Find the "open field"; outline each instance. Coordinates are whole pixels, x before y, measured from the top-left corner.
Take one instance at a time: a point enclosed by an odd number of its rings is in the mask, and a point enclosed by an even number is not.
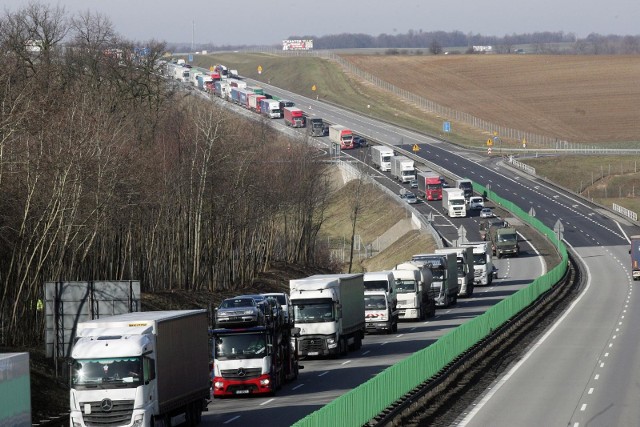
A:
[[[574,142],[583,142],[604,147],[640,148],[640,121],[638,115],[640,100],[640,56],[510,55],[392,56],[384,55],[344,55],[345,59],[400,88],[414,91],[423,97],[498,124]],[[196,65],[207,67],[216,63],[222,63],[239,70],[241,75],[264,81],[310,97],[314,97],[432,135],[441,137],[442,118],[431,115],[371,85],[343,72],[335,62],[315,57],[285,57],[267,54],[225,54],[213,56],[196,56]],[[628,174],[607,177],[600,172],[636,157],[586,157],[562,156],[557,158],[522,159],[537,169],[540,174],[566,188],[576,191],[580,188],[583,195],[609,207],[613,202],[640,213],[639,191],[634,177]],[[467,146],[482,147],[490,135],[482,131],[452,123],[452,133],[445,135],[452,142]],[[519,141],[505,141],[504,149],[519,146]],[[257,71],[258,64],[264,68],[260,76]]]

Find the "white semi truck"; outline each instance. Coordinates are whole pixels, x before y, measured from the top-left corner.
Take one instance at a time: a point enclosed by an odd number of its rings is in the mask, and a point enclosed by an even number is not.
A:
[[[397,297],[398,301],[399,318],[405,320],[410,319],[421,320],[435,315],[435,293],[432,287],[432,275],[431,270],[424,266],[413,262],[406,262],[396,266],[392,271],[396,282]]]
[[[442,191],[442,205],[445,212],[449,217],[466,217],[467,214],[466,209],[466,201],[464,196],[464,192],[462,189],[450,188],[444,188]]]
[[[365,290],[381,290],[387,293],[391,301],[394,311],[397,307],[398,301],[396,287],[396,282],[392,271],[388,270],[382,271],[368,272],[364,273],[364,286]]]
[[[371,147],[371,152],[372,164],[378,169],[382,171],[390,171],[391,165],[391,159],[394,155],[393,149],[389,147],[379,145],[375,145]]]
[[[496,276],[497,272],[494,267],[492,260],[492,252],[488,242],[484,241],[478,242],[466,242],[458,245],[462,247],[471,247],[473,251],[474,263],[474,284],[477,285],[490,286],[494,277]]]
[[[316,275],[301,279],[290,280],[290,299],[293,307],[295,327],[300,329],[300,335],[298,339],[298,350],[300,356],[326,356],[340,354],[346,354],[349,348],[356,350],[360,348],[365,331],[364,287],[362,274],[329,274],[325,275]]]
[[[474,270],[473,247],[454,247],[452,248],[444,248],[436,249],[434,253],[441,254],[446,254],[451,253],[455,254],[456,258],[457,273],[459,288],[459,296],[471,297],[473,295],[474,283]]]
[[[409,182],[416,178],[416,173],[414,163],[414,161],[405,156],[392,156],[390,163],[390,175],[395,179],[403,183]]]
[[[399,317],[397,309],[393,307],[393,304],[388,293],[382,290],[364,290],[365,312],[365,323],[367,332],[382,332],[386,333],[397,332],[398,322]]]
[[[70,425],[76,427],[103,425],[126,426],[168,426],[175,422],[185,421],[190,425],[198,424],[210,398],[208,334],[208,319],[206,310],[182,310],[178,311],[135,312],[78,323],[76,330],[76,340],[71,353],[72,359],[70,399]]]

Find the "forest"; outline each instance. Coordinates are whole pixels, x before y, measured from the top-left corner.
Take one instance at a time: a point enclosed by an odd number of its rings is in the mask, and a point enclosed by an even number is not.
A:
[[[45,281],[140,280],[144,291],[189,290],[233,290],[250,283],[253,277],[276,261],[313,265],[328,263],[329,256],[316,241],[330,189],[327,167],[320,154],[298,141],[287,140],[262,121],[243,119],[210,101],[168,84],[155,67],[167,46],[152,41],[142,47],[117,36],[108,17],[88,12],[70,17],[61,8],[32,4],[0,18],[0,47],[3,53],[0,69],[0,342],[1,346],[32,346],[42,341],[43,324],[36,312]]]

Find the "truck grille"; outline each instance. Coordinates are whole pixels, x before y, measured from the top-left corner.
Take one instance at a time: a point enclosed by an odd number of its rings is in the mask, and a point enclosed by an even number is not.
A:
[[[474,272],[474,276],[475,278],[479,278],[482,277],[483,271],[481,270],[475,270]]]
[[[262,374],[261,368],[243,368],[241,369],[235,369],[221,370],[221,376],[226,379],[233,380],[247,380],[257,378]]]
[[[322,352],[324,349],[324,339],[315,338],[313,339],[299,339],[299,347],[300,351],[305,352]]]
[[[130,424],[132,416],[134,404],[134,400],[118,401],[107,399],[96,402],[85,402],[80,405],[83,413],[83,418],[87,427],[115,426],[126,425]],[[85,414],[85,405],[90,403],[91,409],[91,414]]]

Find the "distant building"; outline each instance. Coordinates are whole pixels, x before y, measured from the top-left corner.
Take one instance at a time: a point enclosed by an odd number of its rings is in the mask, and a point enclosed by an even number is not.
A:
[[[292,50],[309,50],[313,49],[313,40],[284,40],[282,43],[283,47],[283,51]]]
[[[479,46],[473,46],[473,52],[478,53],[492,53],[493,51],[493,47],[490,45],[481,46],[483,45],[477,45]]]

